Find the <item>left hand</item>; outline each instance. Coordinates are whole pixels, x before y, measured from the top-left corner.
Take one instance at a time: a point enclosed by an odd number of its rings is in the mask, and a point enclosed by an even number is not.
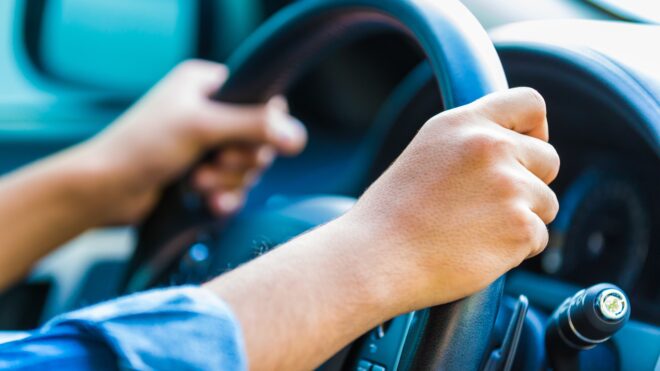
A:
[[[77,152],[94,170],[99,186],[89,188],[101,190],[105,202],[96,208],[104,211],[104,224],[131,223],[141,221],[155,204],[164,186],[183,174],[209,151],[215,151],[212,160],[193,169],[191,180],[194,187],[204,195],[210,210],[219,215],[233,213],[241,207],[248,191],[277,154],[292,155],[299,153],[306,144],[306,132],[302,124],[288,115],[285,101],[281,98],[274,98],[265,105],[235,105],[212,101],[208,97],[221,86],[227,75],[225,67],[211,62],[187,61],[178,66],[104,132],[81,146]]]

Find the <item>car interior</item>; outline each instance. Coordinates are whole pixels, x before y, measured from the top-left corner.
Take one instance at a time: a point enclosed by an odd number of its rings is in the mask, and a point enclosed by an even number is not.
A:
[[[212,98],[233,103],[261,103],[276,94],[285,94],[292,113],[307,126],[309,145],[298,157],[278,159],[251,193],[244,211],[227,221],[211,218],[183,179],[171,185],[152,214],[140,226],[93,229],[44,258],[24,281],[0,294],[0,330],[32,330],[58,314],[125,294],[157,287],[205,282],[348,210],[368,185],[392,163],[428,119],[446,109],[461,106],[491,92],[517,86],[530,86],[542,93],[547,105],[550,139],[561,157],[561,171],[552,186],[560,201],[559,215],[548,227],[551,239],[545,251],[507,274],[480,293],[449,304],[401,315],[366,333],[321,366],[321,370],[403,370],[414,369],[491,370],[660,370],[660,6],[652,1],[602,0],[462,0],[161,0],[5,0],[0,3],[0,175],[92,137],[121,114],[176,64],[191,57],[227,63],[232,76]],[[605,302],[619,305],[612,313],[603,308]]]

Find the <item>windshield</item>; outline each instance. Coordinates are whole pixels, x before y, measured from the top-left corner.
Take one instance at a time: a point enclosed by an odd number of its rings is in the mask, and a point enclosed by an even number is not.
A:
[[[656,0],[588,0],[588,1],[610,13],[627,20],[638,22],[656,24],[660,24],[660,1]]]

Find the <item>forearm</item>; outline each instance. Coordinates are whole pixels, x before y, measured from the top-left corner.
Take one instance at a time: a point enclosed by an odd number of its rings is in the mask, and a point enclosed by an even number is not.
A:
[[[340,219],[304,235],[253,261],[208,283],[204,287],[213,291],[232,307],[243,329],[250,368],[256,370],[276,369],[297,370],[313,369],[348,343],[379,323],[397,314],[398,310],[389,299],[394,285],[387,273],[377,271],[385,264],[378,264],[377,249],[367,245],[360,246],[367,238],[365,231]],[[367,258],[371,249],[374,259]]]
[[[26,273],[37,260],[58,246],[86,230],[99,224],[102,211],[96,210],[93,204],[95,197],[100,199],[104,196],[94,192],[96,182],[103,181],[95,174],[97,170],[91,159],[85,159],[78,148],[60,154],[5,176],[0,181],[0,253],[0,290],[6,287]]]

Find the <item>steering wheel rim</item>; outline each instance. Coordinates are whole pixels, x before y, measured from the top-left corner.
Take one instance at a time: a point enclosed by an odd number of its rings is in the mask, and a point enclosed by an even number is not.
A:
[[[491,92],[506,89],[508,85],[498,56],[486,32],[472,15],[460,2],[453,0],[440,3],[429,0],[314,0],[299,3],[284,9],[255,32],[232,56],[227,63],[232,75],[213,98],[232,103],[264,103],[273,96],[283,92],[290,83],[309,66],[314,64],[320,53],[337,48],[338,44],[352,38],[359,38],[375,32],[389,30],[408,35],[422,49],[434,72],[441,90],[444,107],[452,108],[467,104]]]
[[[441,91],[442,107],[449,109],[469,103],[489,93],[507,88],[506,78],[494,48],[486,33],[465,7],[458,0],[448,0],[441,3],[430,0],[314,0],[293,4],[265,23],[227,62],[231,74],[221,89],[213,95],[213,99],[240,104],[264,103],[273,96],[285,92],[288,86],[307,68],[313,65],[320,55],[336,48],[346,41],[378,32],[392,31],[407,35],[419,46],[428,60]],[[502,291],[502,279],[481,292],[453,303],[430,309],[424,328],[413,341],[406,345],[412,355],[406,362],[408,367],[425,369],[476,370],[481,366],[483,357],[489,345],[490,339],[482,334],[491,332]],[[148,260],[164,245],[170,244],[182,234],[219,223],[205,209],[200,199],[188,188],[184,180],[180,180],[166,189],[161,201],[139,229],[137,250],[128,269],[128,278],[140,271],[143,262]]]

